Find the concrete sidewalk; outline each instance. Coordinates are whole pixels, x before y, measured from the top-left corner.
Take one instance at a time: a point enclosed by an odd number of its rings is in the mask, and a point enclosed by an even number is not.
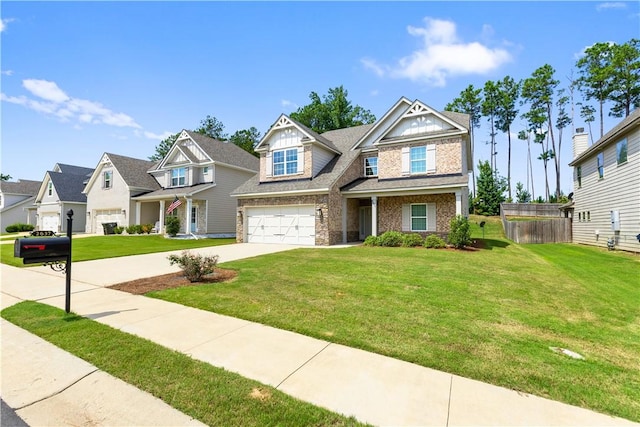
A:
[[[71,303],[72,312],[153,341],[201,360],[273,386],[295,397],[375,425],[437,425],[444,426],[467,425],[593,425],[639,425],[628,421],[545,399],[486,384],[379,355],[242,320],[104,288],[108,284],[141,277],[144,273],[162,274],[167,265],[166,254],[125,259],[94,261],[74,264]],[[15,340],[11,337],[22,330],[2,322],[2,394],[8,405],[41,399],[43,394],[32,376],[4,374],[24,371],[34,364],[53,371],[56,365],[38,360],[39,348],[44,346],[31,336]],[[24,299],[36,300],[64,309],[64,276],[41,268],[19,269],[2,265],[2,307]],[[249,244],[207,248],[225,261],[289,248]],[[100,425],[114,423],[100,418],[102,397],[90,394],[80,398],[83,408],[70,406],[67,413],[78,413]],[[67,375],[76,378],[96,375],[85,362],[70,359],[62,365],[74,373]],[[18,411],[19,415],[29,415],[36,425],[57,423],[45,422],[23,409]],[[20,357],[6,357],[7,351],[20,352]],[[186,417],[173,424],[188,424],[193,421]],[[59,424],[73,424],[60,417]],[[29,399],[17,399],[18,395],[30,395]],[[136,412],[147,407],[135,404]],[[43,412],[33,404],[34,412]]]

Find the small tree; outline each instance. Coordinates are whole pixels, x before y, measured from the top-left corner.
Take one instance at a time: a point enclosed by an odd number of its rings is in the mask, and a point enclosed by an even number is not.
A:
[[[507,187],[505,179],[492,171],[491,166],[488,161],[480,161],[478,165],[479,173],[477,185],[477,195],[474,200],[474,209],[477,214],[487,216],[498,215],[500,211],[500,204],[505,201],[504,193]]]
[[[180,229],[180,221],[178,217],[172,216],[167,216],[165,220],[166,231],[167,233],[170,237],[175,237],[178,233]]]
[[[516,202],[519,203],[529,203],[532,199],[531,195],[528,190],[525,189],[523,184],[521,182],[517,182],[516,187]]]
[[[461,249],[471,243],[470,226],[468,219],[465,216],[458,215],[450,220],[450,231],[448,237],[449,244],[453,246],[458,249]]]

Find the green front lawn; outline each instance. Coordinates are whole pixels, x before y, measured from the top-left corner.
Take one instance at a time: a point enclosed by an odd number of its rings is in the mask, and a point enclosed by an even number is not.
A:
[[[227,263],[223,267],[239,270],[239,275],[234,282],[175,289],[149,294],[154,297],[257,322],[393,357],[444,371],[634,420],[640,422],[640,261],[633,255],[568,244],[516,245],[501,238],[496,219],[488,219],[484,249],[475,251],[432,250],[405,248],[357,247],[342,249],[302,249]],[[582,354],[586,360],[576,360],[551,351],[549,347],[562,347]],[[474,221],[473,233],[476,239],[482,232]]]
[[[108,235],[77,238],[72,238],[72,261],[82,261],[125,256],[197,248],[215,246],[235,243],[235,239],[202,239],[198,240],[182,239],[168,239],[158,235],[136,235],[132,236],[120,235]],[[11,265],[20,267],[24,266],[22,259],[13,257],[15,247],[11,244],[1,244],[0,249],[0,262]]]
[[[88,319],[36,302],[23,302],[2,311],[2,317],[87,361],[100,369],[161,399],[171,406],[211,426],[270,426],[275,425],[330,426],[360,425],[352,418],[348,418],[291,397],[271,387],[194,359],[141,338],[117,330]]]

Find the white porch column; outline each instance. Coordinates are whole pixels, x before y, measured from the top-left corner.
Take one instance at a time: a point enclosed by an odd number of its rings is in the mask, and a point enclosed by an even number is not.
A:
[[[347,199],[343,197],[342,202],[342,240],[343,244],[348,242],[347,241]]]
[[[164,234],[165,228],[164,221],[165,223],[165,201],[160,199],[159,222],[158,234]]]
[[[185,217],[186,217],[185,231],[186,235],[191,233],[191,224],[192,204],[192,199],[188,198],[190,199],[186,199],[187,203],[186,204],[186,213]]]
[[[135,224],[141,224],[141,203],[140,201],[136,201],[136,207],[135,220]]]
[[[377,236],[377,196],[372,196],[371,199],[372,207],[372,211],[371,216],[372,214],[371,223],[371,232],[373,236]]]
[[[455,190],[456,206],[456,215],[462,215],[462,194],[461,190],[457,190],[456,192]]]

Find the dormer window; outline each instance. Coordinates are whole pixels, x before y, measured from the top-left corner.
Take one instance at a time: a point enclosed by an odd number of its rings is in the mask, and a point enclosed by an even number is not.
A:
[[[172,187],[181,186],[185,186],[186,184],[186,168],[176,168],[171,170],[171,185]]]
[[[378,157],[369,157],[364,159],[364,162],[365,176],[369,177],[372,176],[377,176],[378,174]]]
[[[112,171],[104,171],[103,174],[103,189],[110,189],[112,186]]]
[[[48,196],[52,196],[52,192],[53,186],[52,182],[49,182],[48,185]]]
[[[298,172],[298,150],[295,148],[291,149],[283,150],[273,152],[273,175],[275,176],[295,174]]]

